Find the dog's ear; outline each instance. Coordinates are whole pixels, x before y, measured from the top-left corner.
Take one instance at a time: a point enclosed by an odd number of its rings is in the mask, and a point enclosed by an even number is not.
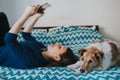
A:
[[[99,63],[100,62],[104,55],[103,52],[99,52],[98,54],[95,54],[96,59]]]
[[[104,54],[103,52],[100,52],[101,58],[103,58]]]
[[[81,49],[79,51],[78,49],[78,53],[81,55],[79,56],[83,56],[83,53],[87,50],[85,49]]]

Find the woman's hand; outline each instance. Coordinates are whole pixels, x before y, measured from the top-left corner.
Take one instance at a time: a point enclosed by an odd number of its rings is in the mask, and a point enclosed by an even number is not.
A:
[[[33,16],[37,11],[39,7],[39,5],[35,5],[33,6],[28,6],[26,9],[24,14],[27,16]]]
[[[26,11],[25,9],[25,15],[28,16],[33,16],[34,15],[39,18],[40,16],[41,18],[44,14],[44,11],[43,13],[39,13],[37,12],[39,7],[41,6],[39,5],[36,5],[32,6],[27,7]]]

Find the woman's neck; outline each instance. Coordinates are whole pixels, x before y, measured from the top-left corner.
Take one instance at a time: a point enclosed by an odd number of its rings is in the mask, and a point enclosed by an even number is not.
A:
[[[48,61],[49,59],[48,55],[46,54],[48,54],[47,51],[43,51],[42,54],[43,58]]]

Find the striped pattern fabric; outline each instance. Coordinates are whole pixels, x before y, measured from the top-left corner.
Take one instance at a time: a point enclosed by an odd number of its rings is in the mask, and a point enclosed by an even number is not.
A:
[[[120,80],[120,67],[115,67],[111,68],[106,71],[93,71],[88,73],[80,74],[76,74],[75,71],[76,70],[72,70],[65,67],[54,67],[48,68],[42,67],[31,69],[18,69],[7,67],[0,67],[0,80]],[[72,26],[67,27],[61,26],[60,27],[53,29],[51,29],[48,33],[46,30],[42,30],[34,29],[32,32],[32,36],[34,36],[37,40],[41,42],[47,46],[56,42],[60,42],[62,44],[66,46],[68,46],[72,49],[75,54],[79,56],[77,52],[79,49],[84,48],[90,44],[91,42],[96,41],[103,40],[104,38],[104,36],[99,32],[93,29],[84,27]],[[19,41],[23,41],[24,39],[22,38],[21,33],[19,33],[18,40]]]
[[[94,71],[87,73],[79,74],[75,74],[75,70],[72,70],[64,67],[60,67],[44,68],[45,67],[41,68],[29,69],[24,70],[20,69],[16,69],[7,67],[0,67],[0,80],[120,80],[120,67],[115,67],[110,69],[106,71]]]
[[[41,42],[46,46],[54,44],[57,42],[59,42],[63,45],[70,47],[74,52],[77,56],[77,53],[78,49],[83,48],[87,46],[92,42],[94,41],[98,41],[104,39],[104,36],[99,32],[97,30],[85,27],[71,26],[68,27],[60,26],[59,27],[52,29],[48,32],[44,30],[42,30],[34,29],[32,32],[32,37],[33,35],[36,39],[37,40],[40,42]],[[24,39],[23,40],[21,33],[18,38],[19,41],[23,41]]]

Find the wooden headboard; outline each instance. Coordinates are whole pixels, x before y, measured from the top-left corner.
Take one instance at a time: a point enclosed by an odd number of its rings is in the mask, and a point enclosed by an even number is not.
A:
[[[47,29],[48,32],[50,30],[48,29],[59,27],[57,26],[41,26],[39,27],[35,27],[32,29]],[[74,25],[76,26],[87,27],[92,28],[93,27],[97,30],[99,31],[99,26],[97,25]]]

